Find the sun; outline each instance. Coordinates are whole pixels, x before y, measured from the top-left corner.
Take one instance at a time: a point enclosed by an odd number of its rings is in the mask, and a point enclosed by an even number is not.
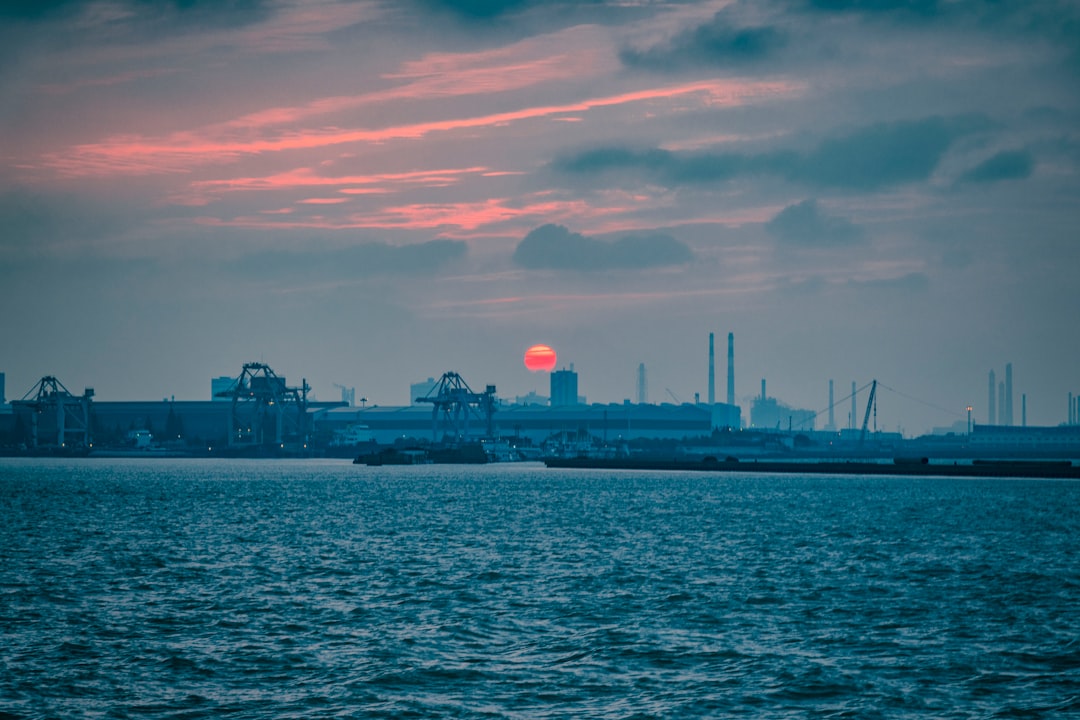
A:
[[[556,366],[557,358],[555,351],[550,347],[546,345],[538,344],[528,348],[524,355],[524,364],[531,372],[546,371],[550,372]]]

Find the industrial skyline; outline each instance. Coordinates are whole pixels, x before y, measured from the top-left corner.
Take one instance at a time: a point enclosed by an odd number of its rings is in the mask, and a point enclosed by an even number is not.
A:
[[[523,349],[546,342],[581,373],[581,393],[597,403],[634,399],[643,365],[651,401],[700,396],[750,405],[761,379],[790,407],[824,409],[830,381],[861,386],[875,378],[921,402],[886,394],[879,402],[879,424],[913,435],[991,410],[1030,425],[1055,425],[1075,413],[1067,394],[1080,392],[1077,269],[1080,265],[1080,6],[1070,0],[917,2],[514,0],[250,0],[216,3],[169,0],[50,0],[0,4],[0,302],[0,360],[9,400],[48,374],[107,398],[204,397],[207,381],[256,360],[312,382],[316,396],[332,400],[346,386],[374,405],[400,404],[408,384],[453,369],[510,397],[548,392],[547,380],[521,367]],[[718,389],[705,368],[708,334],[739,335],[738,377]],[[834,424],[863,411],[843,409]]]

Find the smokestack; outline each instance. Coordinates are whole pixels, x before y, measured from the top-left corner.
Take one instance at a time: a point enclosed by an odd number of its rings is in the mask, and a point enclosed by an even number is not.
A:
[[[1005,424],[1005,385],[1003,381],[999,381],[998,386],[998,418],[1000,426]]]
[[[1076,423],[1075,407],[1073,398],[1073,394],[1069,391],[1068,397],[1069,401],[1069,405],[1068,424],[1072,425]]]
[[[637,389],[637,404],[647,404],[647,383],[646,368],[644,363],[640,363],[638,368]]]
[[[828,430],[831,431],[835,430],[834,411],[834,382],[831,378],[829,381],[829,402],[828,409],[829,407],[828,424]]]
[[[735,385],[734,362],[734,342],[733,333],[729,332],[728,337],[728,360],[727,383],[727,404],[731,405],[735,405]]]
[[[708,385],[708,403],[711,405],[715,403],[715,372],[714,349],[714,334],[709,332]]]
[[[1013,404],[1013,393],[1012,370],[1012,363],[1007,363],[1005,367],[1005,402],[1003,410],[1004,414],[1004,424],[1011,427],[1014,423]]]
[[[763,401],[767,398],[766,391],[766,379],[763,378],[761,381],[761,398]]]
[[[856,384],[853,380],[852,384],[851,403],[851,410],[849,422],[849,429],[854,430],[856,426],[857,407],[856,398],[857,389],[856,388]]]
[[[996,408],[996,379],[994,371],[992,369],[989,373],[988,394],[988,425],[997,425]]]

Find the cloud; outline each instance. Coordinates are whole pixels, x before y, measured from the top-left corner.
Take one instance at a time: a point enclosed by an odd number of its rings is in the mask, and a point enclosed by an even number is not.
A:
[[[986,125],[985,121],[972,117],[951,118],[931,117],[920,120],[877,124],[862,128],[844,137],[826,140],[800,163],[792,178],[812,185],[856,189],[874,189],[927,179],[937,166],[942,157],[954,140]]]
[[[996,154],[962,175],[959,181],[973,183],[990,183],[1005,180],[1025,179],[1031,175],[1034,165],[1032,156],[1027,150],[1003,151]]]
[[[418,5],[425,9],[445,11],[466,19],[491,19],[512,12],[524,9],[534,4],[536,0],[416,0]]]
[[[541,269],[594,271],[614,269],[643,269],[686,264],[693,260],[693,254],[687,246],[667,235],[659,234],[626,236],[611,243],[601,242],[570,231],[562,225],[547,224],[537,228],[526,235],[516,248],[513,259],[516,264],[529,269]]]
[[[808,246],[831,246],[848,245],[863,239],[863,233],[861,228],[844,218],[829,215],[821,211],[815,199],[808,199],[785,208],[766,224],[766,230],[777,239],[791,244]]]
[[[398,246],[377,242],[369,242],[342,249],[327,251],[274,251],[255,254],[230,263],[230,268],[242,275],[265,277],[276,282],[288,277],[299,279],[334,279],[368,277],[375,275],[430,275],[452,262],[465,256],[468,248],[464,242],[449,240],[436,240],[427,242]]]
[[[772,27],[754,27],[738,28],[731,26],[718,12],[710,22],[679,34],[666,43],[645,50],[625,49],[620,53],[620,60],[628,66],[663,71],[672,71],[695,66],[727,66],[743,64],[766,59],[786,44],[786,35]]]
[[[923,293],[930,287],[930,281],[927,275],[921,272],[911,272],[897,277],[869,280],[865,281],[851,280],[847,281],[848,286],[855,289],[862,289],[888,291],[894,291],[907,294]]]
[[[774,174],[786,174],[794,171],[799,159],[795,153],[783,152],[751,155],[735,153],[691,152],[675,152],[657,148],[640,150],[616,147],[602,147],[555,159],[553,166],[556,170],[572,174],[590,174],[617,171],[622,175],[628,172],[640,174],[648,180],[671,186],[722,182],[742,176],[765,173]]]
[[[701,151],[679,153],[660,149],[635,150],[609,147],[590,150],[556,159],[553,168],[569,174],[588,174],[613,171],[638,173],[650,181],[672,186],[724,182],[742,176],[768,174],[815,187],[872,190],[928,179],[954,140],[987,126],[987,121],[978,115],[951,118],[931,117],[919,120],[877,124],[861,128],[844,136],[825,140],[814,150],[801,155],[792,151],[751,154]]]
[[[191,168],[214,163],[233,163],[245,156],[299,150],[306,151],[346,144],[376,144],[394,140],[417,140],[434,133],[458,131],[474,132],[478,129],[505,126],[515,122],[551,118],[638,103],[684,103],[691,101],[714,106],[740,106],[764,99],[795,94],[803,89],[799,85],[780,81],[757,81],[712,79],[637,90],[553,105],[536,105],[515,110],[481,114],[450,119],[422,121],[371,129],[331,127],[305,128],[288,131],[277,128],[265,133],[253,131],[262,127],[257,123],[238,136],[235,127],[228,123],[173,133],[163,137],[146,137],[123,134],[111,136],[100,142],[80,145],[44,155],[39,164],[71,177],[95,175],[189,172]],[[277,119],[264,119],[260,122],[277,126]]]
[[[265,0],[121,0],[106,8],[92,0],[7,0],[0,4],[0,17],[15,21],[33,22],[67,16],[96,13],[99,20],[105,18],[108,24],[163,21],[194,25],[218,27],[237,27],[264,20],[271,14],[271,4]]]
[[[837,13],[850,12],[870,14],[893,13],[902,13],[916,16],[931,17],[938,15],[942,10],[940,0],[804,0],[804,6],[812,10]]]

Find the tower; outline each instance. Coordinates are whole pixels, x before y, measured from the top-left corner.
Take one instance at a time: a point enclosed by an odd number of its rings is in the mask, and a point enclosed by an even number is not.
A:
[[[638,368],[637,385],[637,404],[645,404],[648,402],[647,397],[647,384],[646,367],[644,363],[640,363]]]
[[[728,405],[735,405],[735,386],[734,363],[734,342],[733,333],[729,332],[728,337],[728,357],[727,380],[727,394],[726,401]]]
[[[576,405],[578,396],[578,375],[573,369],[573,364],[569,370],[564,369],[552,372],[550,376],[550,406],[555,407]]]
[[[708,403],[711,405],[715,403],[715,372],[714,349],[714,333],[709,333],[708,368]]]
[[[998,420],[1000,425],[1005,425],[1005,383],[1002,381],[998,381]]]
[[[996,379],[994,371],[990,370],[989,374],[988,389],[988,424],[993,425],[997,424],[996,409]]]

